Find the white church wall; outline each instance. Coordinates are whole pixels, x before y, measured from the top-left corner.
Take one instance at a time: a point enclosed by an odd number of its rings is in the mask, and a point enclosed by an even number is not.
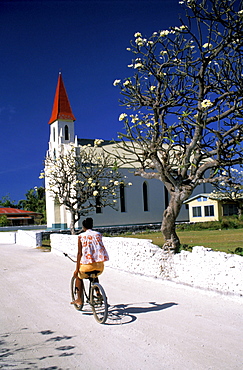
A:
[[[110,207],[103,208],[101,213],[96,213],[94,210],[87,215],[93,218],[95,227],[141,224],[161,223],[165,206],[165,192],[163,183],[159,180],[153,179],[147,181],[139,176],[134,176],[130,169],[124,169],[120,171],[127,177],[126,179],[127,183],[131,182],[133,186],[127,186],[125,189],[125,212],[121,212],[120,207],[120,200],[117,199],[118,211],[116,211]],[[66,211],[64,206],[54,208],[53,199],[54,198],[50,197],[47,200],[47,227],[52,228],[54,224],[57,229],[61,228],[64,229],[69,227],[71,220],[70,213]],[[185,222],[189,221],[189,211],[184,204],[177,219],[178,222]],[[143,184],[146,181],[147,185],[148,195],[148,211],[144,211],[143,202]],[[194,190],[193,195],[204,192],[210,192],[212,187],[208,184],[199,186]],[[85,217],[81,217],[75,228],[82,229],[82,222]],[[57,214],[59,211],[59,217]]]
[[[47,191],[46,192],[46,208],[47,226],[49,228],[53,227],[52,226],[55,222],[55,218],[54,203],[53,199]],[[47,181],[45,185],[47,188]]]
[[[118,200],[118,212],[109,207],[104,208],[101,214],[96,214],[95,211],[90,212],[89,216],[93,218],[95,227],[106,226],[131,225],[138,224],[162,223],[163,213],[165,209],[165,191],[163,183],[160,181],[155,179],[147,180],[139,176],[134,176],[131,170],[124,169],[120,171],[128,177],[126,179],[127,183],[131,182],[133,186],[127,186],[125,189],[125,199],[126,211],[121,213],[119,199]],[[177,219],[178,222],[189,222],[189,212],[187,207],[184,204]],[[143,202],[143,184],[146,180],[148,193],[148,211],[144,211]],[[211,184],[203,184],[194,190],[193,194],[204,193],[206,188],[209,193],[211,190]],[[81,217],[77,227],[82,229],[82,221],[84,217]]]
[[[161,223],[162,216],[164,209],[164,188],[162,183],[157,180],[153,180],[147,181],[148,191],[148,211],[144,211],[143,202],[143,185],[144,179],[138,176],[135,176],[127,170],[121,171],[127,176],[126,181],[132,183],[132,186],[125,187],[125,212],[121,212],[120,203],[119,199],[117,200],[118,210],[117,212],[110,207],[106,207],[102,209],[102,213],[98,214],[94,211],[89,213],[89,216],[93,218],[95,227],[106,226],[128,225],[139,224]],[[78,228],[82,228],[82,221],[84,218],[82,216],[78,224]]]

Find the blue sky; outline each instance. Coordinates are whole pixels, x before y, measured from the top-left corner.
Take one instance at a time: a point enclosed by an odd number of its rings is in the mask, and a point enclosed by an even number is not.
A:
[[[178,14],[183,12],[178,0],[102,0],[36,1],[0,1],[0,79],[1,83],[0,96],[0,156],[1,160],[0,171],[0,199],[8,193],[12,200],[18,201],[25,198],[25,194],[30,188],[43,185],[43,180],[39,180],[39,174],[43,168],[43,162],[48,145],[49,133],[49,123],[59,71],[61,71],[73,112],[76,118],[75,131],[79,138],[99,138],[108,139],[117,138],[117,132],[122,130],[122,125],[118,120],[118,115],[125,110],[119,104],[119,89],[113,86],[113,80],[129,77],[132,72],[127,66],[131,61],[132,54],[126,51],[135,32],[140,32],[148,38],[154,31],[166,29],[172,25],[180,25]]]

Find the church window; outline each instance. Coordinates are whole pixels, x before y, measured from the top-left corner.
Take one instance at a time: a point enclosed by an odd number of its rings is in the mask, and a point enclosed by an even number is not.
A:
[[[53,153],[53,157],[55,161],[56,159],[56,149],[54,149]]]
[[[68,127],[66,124],[64,129],[65,133],[65,140],[69,140],[69,132]]]
[[[55,143],[55,128],[53,128],[53,140]]]
[[[164,197],[165,205],[165,209],[168,207],[169,203],[169,193],[166,187],[164,185]]]
[[[143,185],[143,205],[145,213],[147,210],[148,212],[148,187],[146,182],[144,182]]]
[[[125,189],[124,184],[120,184],[120,206],[121,212],[125,212],[126,211],[125,204]]]

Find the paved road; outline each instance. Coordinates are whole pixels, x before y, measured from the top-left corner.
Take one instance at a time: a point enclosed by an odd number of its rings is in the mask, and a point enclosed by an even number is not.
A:
[[[55,256],[50,253],[21,246],[0,244],[0,275],[1,279],[0,294],[1,299],[0,312],[0,369],[57,369],[62,370],[82,369],[89,370],[104,369],[159,370],[164,369],[197,370],[206,369],[231,370],[242,369],[242,327],[242,301],[238,298],[229,298],[158,280],[137,276],[107,268],[100,280],[106,290],[110,304],[109,317],[106,325],[97,324],[86,306],[83,313],[77,311],[70,305],[69,288],[70,277],[74,267],[73,263],[64,257]]]

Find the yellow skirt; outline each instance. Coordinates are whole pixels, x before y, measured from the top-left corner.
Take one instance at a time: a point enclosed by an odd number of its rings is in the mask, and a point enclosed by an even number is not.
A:
[[[88,278],[88,274],[87,276],[86,272],[90,272],[96,270],[100,271],[99,272],[97,275],[97,276],[101,274],[103,272],[104,268],[104,262],[94,262],[90,264],[81,264],[80,267],[78,275],[79,278],[82,279]]]

